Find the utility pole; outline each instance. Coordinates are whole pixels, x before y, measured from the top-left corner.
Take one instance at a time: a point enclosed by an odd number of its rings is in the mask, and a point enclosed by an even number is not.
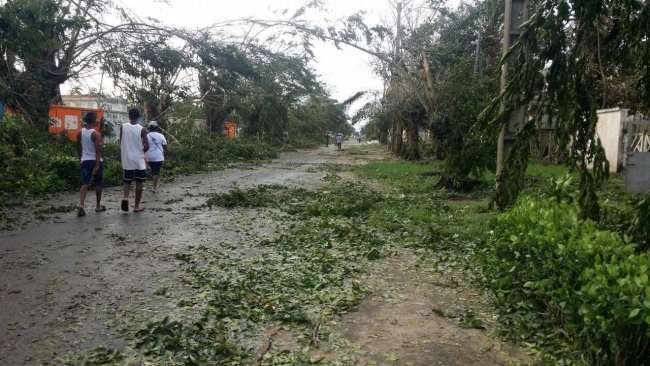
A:
[[[403,4],[401,1],[396,4],[397,19],[396,17],[396,31],[395,46],[394,55],[396,63],[400,62],[400,52],[402,40],[402,34],[401,23]],[[397,120],[393,122],[391,148],[392,152],[396,153],[401,150],[402,141],[403,127],[401,121]]]
[[[480,61],[480,57],[481,47],[480,49],[481,43],[481,30],[479,29],[477,33],[477,42],[476,46],[475,63],[475,73],[479,74],[481,68]],[[482,77],[482,73],[481,71],[481,75]]]
[[[520,26],[529,19],[528,0],[505,0],[505,14],[503,44],[503,53],[504,57],[509,50],[518,40],[521,34]],[[514,111],[507,126],[501,130],[498,141],[497,173],[501,172],[504,162],[515,139],[515,135],[525,122],[526,114],[526,109],[523,105],[519,110]],[[509,64],[505,63],[502,68],[501,85],[501,91],[505,89],[508,79]],[[501,108],[501,112],[507,108],[506,103],[502,101]]]
[[[397,17],[396,28],[395,51],[394,49],[396,63],[397,62],[399,61],[402,34],[401,23],[401,16],[403,5],[402,1],[396,4]]]

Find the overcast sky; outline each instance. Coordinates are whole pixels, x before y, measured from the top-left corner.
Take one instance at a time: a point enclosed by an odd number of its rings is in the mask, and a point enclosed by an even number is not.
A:
[[[169,5],[156,0],[113,0],[119,5],[127,7],[140,17],[154,17],[165,24],[190,28],[204,28],[217,22],[245,17],[254,17],[260,19],[274,18],[273,11],[287,9],[291,11],[297,9],[303,4],[303,0],[169,0]],[[316,43],[314,48],[316,61],[311,65],[331,92],[332,97],[341,101],[362,90],[382,90],[382,82],[373,72],[369,65],[370,57],[363,52],[345,47],[338,51],[332,44]],[[391,14],[391,6],[388,0],[324,0],[325,6],[330,12],[326,17],[331,20],[337,19],[363,10],[367,12],[366,19],[369,24],[377,24],[381,17]],[[318,21],[325,17],[323,14],[308,14],[306,18],[312,21]],[[366,101],[358,101],[352,108],[352,113]],[[69,87],[63,90],[64,94],[69,91]],[[104,82],[104,89],[108,86]]]

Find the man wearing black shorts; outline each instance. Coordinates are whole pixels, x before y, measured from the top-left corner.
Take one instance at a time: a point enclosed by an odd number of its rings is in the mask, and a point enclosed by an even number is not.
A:
[[[146,180],[146,175],[145,154],[149,147],[146,129],[137,123],[140,113],[138,109],[133,108],[129,112],[130,123],[122,125],[120,132],[121,157],[123,168],[124,198],[121,205],[121,209],[127,213],[129,209],[129,196],[132,182],[136,181],[134,213],[143,212],[144,208],[140,206],[143,188],[143,184]]]

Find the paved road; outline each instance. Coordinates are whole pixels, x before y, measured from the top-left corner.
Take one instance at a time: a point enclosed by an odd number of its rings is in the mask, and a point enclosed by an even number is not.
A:
[[[104,202],[108,209],[105,213],[88,213],[84,218],[77,218],[75,213],[62,213],[47,215],[41,220],[29,222],[26,229],[0,232],[0,357],[0,364],[17,365],[53,361],[71,351],[84,351],[99,345],[120,348],[126,344],[110,330],[120,327],[120,319],[138,320],[138,316],[151,318],[179,308],[164,297],[151,295],[158,289],[169,286],[170,278],[180,263],[173,255],[188,246],[244,245],[251,242],[250,234],[236,230],[237,221],[256,221],[253,236],[271,234],[275,228],[273,221],[266,217],[251,217],[250,212],[215,209],[210,211],[193,211],[185,208],[201,205],[205,200],[204,194],[229,190],[234,182],[243,187],[265,184],[279,184],[309,188],[319,188],[324,172],[317,170],[322,164],[350,162],[347,157],[331,147],[286,154],[271,163],[251,169],[230,169],[213,173],[180,178],[170,184],[164,184],[158,195],[145,190],[143,201],[146,213],[124,213],[119,210],[120,188],[106,189]],[[68,193],[53,198],[46,204],[55,206],[76,204],[77,193]],[[29,205],[20,214],[33,216],[34,205]],[[141,309],[137,314],[124,314],[124,309]],[[95,198],[91,191],[88,200]]]

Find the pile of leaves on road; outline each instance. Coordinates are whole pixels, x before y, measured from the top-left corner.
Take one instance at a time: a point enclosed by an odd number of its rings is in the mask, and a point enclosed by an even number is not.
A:
[[[227,365],[247,364],[259,356],[260,340],[267,329],[277,326],[293,331],[301,349],[321,340],[328,342],[331,330],[328,321],[355,308],[367,291],[358,279],[367,272],[367,262],[392,254],[401,233],[371,226],[370,217],[382,208],[382,204],[393,199],[357,183],[334,181],[331,189],[315,192],[276,186],[263,186],[245,190],[235,186],[229,193],[208,196],[211,206],[255,208],[272,210],[285,228],[272,238],[260,240],[258,253],[229,252],[200,246],[181,256],[184,263],[180,276],[184,286],[195,290],[196,296],[178,300],[178,306],[198,314],[193,321],[171,317],[151,322],[136,333],[133,348],[142,350],[145,360],[161,364],[196,365],[210,364]],[[315,359],[306,352],[264,352],[263,364],[307,364]]]
[[[404,194],[399,190],[371,189],[366,183],[341,180],[336,174],[326,178],[331,184],[325,189],[317,192],[274,185],[245,189],[235,186],[228,192],[208,195],[206,204],[196,209],[245,209],[265,210],[276,218],[280,230],[274,237],[259,239],[256,253],[234,247],[227,251],[202,246],[194,247],[178,257],[184,262],[180,275],[184,288],[193,288],[196,295],[177,300],[178,307],[196,316],[190,321],[177,314],[151,322],[135,333],[133,349],[142,351],[144,360],[160,364],[193,365],[207,364],[232,365],[254,363],[259,356],[262,365],[297,364],[310,364],[324,361],[307,350],[319,341],[341,348],[339,336],[330,332],[335,318],[355,309],[368,290],[360,279],[368,274],[372,261],[396,254],[403,248],[412,248],[427,256],[442,247],[429,235],[432,226],[440,230],[449,230],[450,236],[445,245],[453,246],[466,237],[450,234],[465,223],[457,208],[438,203],[439,196],[425,194],[426,190]],[[292,333],[297,346],[289,350],[260,350],[267,330],[278,326]],[[354,364],[349,360],[328,360],[333,364]],[[469,319],[469,326],[480,327],[476,320]]]

